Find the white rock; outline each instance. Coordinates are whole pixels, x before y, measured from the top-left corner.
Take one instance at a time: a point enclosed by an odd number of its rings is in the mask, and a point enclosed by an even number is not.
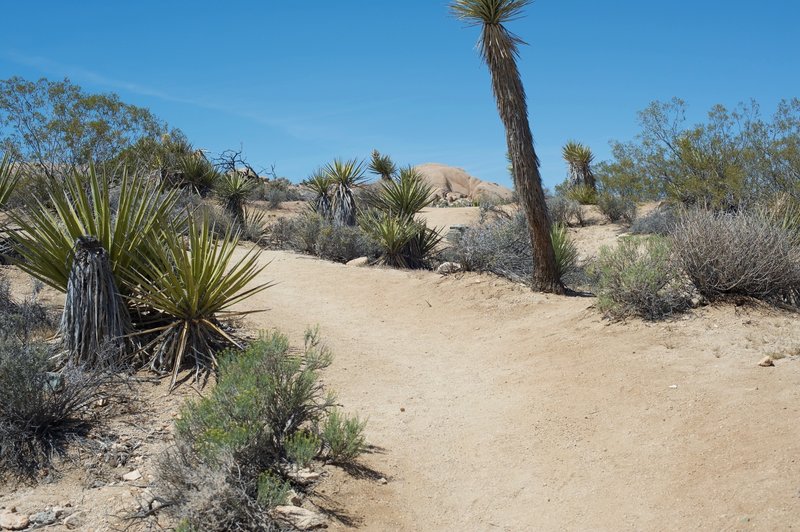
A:
[[[759,363],[758,365],[762,367],[770,367],[774,366],[774,360],[769,356],[765,356]]]
[[[350,260],[346,264],[347,266],[356,267],[364,267],[369,265],[369,258],[367,257],[361,257]]]
[[[122,479],[126,481],[133,481],[138,480],[142,478],[142,475],[138,469],[137,469],[123,475]]]
[[[287,523],[299,530],[310,530],[316,528],[320,528],[327,527],[327,523],[324,517],[312,511],[296,506],[277,506],[274,510],[274,514],[275,518]]]
[[[30,522],[27,515],[9,512],[0,513],[0,528],[7,530],[22,530],[28,527]]]
[[[454,273],[458,272],[462,270],[461,264],[453,262],[445,262],[440,265],[436,270],[437,273],[445,275]]]
[[[79,511],[72,514],[63,521],[63,524],[69,529],[74,529],[83,527],[85,523],[85,519],[86,515],[84,511]]]
[[[316,481],[321,477],[320,473],[312,471],[306,468],[295,471],[290,471],[287,475],[300,484],[303,485],[309,484]]]

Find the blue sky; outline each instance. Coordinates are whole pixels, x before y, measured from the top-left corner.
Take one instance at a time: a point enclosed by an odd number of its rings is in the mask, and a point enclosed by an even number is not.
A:
[[[373,147],[391,155],[400,165],[437,162],[463,167],[475,176],[508,185],[504,134],[491,92],[489,76],[474,47],[479,31],[450,17],[445,0],[233,1],[224,2],[147,0],[124,2],[85,0],[77,2],[27,0],[3,2],[3,27],[0,33],[0,79],[18,75],[31,79],[67,77],[91,92],[117,92],[125,102],[148,107],[168,123],[185,131],[195,146],[215,152],[240,146],[257,168],[275,164],[278,173],[297,181],[334,157],[367,157]],[[796,24],[800,17],[800,3],[787,0],[738,1],[708,0],[657,2],[645,0],[536,0],[510,28],[530,44],[522,49],[520,65],[545,184],[552,187],[566,177],[560,147],[571,138],[590,145],[599,161],[609,156],[609,140],[630,140],[637,132],[636,113],[653,100],[679,96],[688,102],[690,121],[699,121],[716,102],[731,106],[754,97],[769,114],[780,99],[798,96],[800,77]]]

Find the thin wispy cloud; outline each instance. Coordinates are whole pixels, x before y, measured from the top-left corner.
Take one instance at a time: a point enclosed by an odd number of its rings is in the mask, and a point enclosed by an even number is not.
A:
[[[173,103],[191,106],[201,109],[218,112],[253,122],[257,124],[282,130],[287,135],[302,140],[322,140],[338,138],[343,132],[337,121],[332,119],[360,114],[409,101],[397,98],[378,101],[354,102],[344,102],[337,106],[325,105],[325,111],[310,113],[296,113],[280,116],[267,116],[263,113],[251,111],[263,106],[258,104],[251,105],[245,104],[234,107],[227,103],[210,101],[205,99],[183,97],[149,86],[108,76],[99,72],[76,65],[63,63],[40,56],[33,56],[13,51],[2,53],[6,59],[14,63],[36,69],[47,75],[55,77],[66,77],[80,83],[89,83],[112,90],[116,90]]]

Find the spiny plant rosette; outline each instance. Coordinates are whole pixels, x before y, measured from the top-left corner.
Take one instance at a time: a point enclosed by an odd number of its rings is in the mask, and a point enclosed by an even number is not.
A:
[[[357,209],[353,189],[363,184],[366,180],[364,173],[364,161],[360,162],[356,159],[345,161],[337,159],[326,165],[322,170],[323,175],[328,179],[332,188],[331,199],[331,215],[334,225],[356,226]]]
[[[594,191],[596,187],[595,177],[591,168],[594,157],[589,147],[573,141],[569,141],[562,149],[562,155],[568,166],[568,187],[571,189],[580,186],[587,187]]]

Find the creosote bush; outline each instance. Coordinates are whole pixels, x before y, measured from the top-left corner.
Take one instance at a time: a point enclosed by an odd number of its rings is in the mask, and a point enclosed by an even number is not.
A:
[[[594,272],[598,279],[598,307],[607,315],[617,319],[633,316],[654,320],[665,317],[688,308],[690,301],[690,291],[674,259],[669,240],[658,237],[630,238],[620,240],[615,247],[603,247],[594,266]]]
[[[608,192],[602,192],[597,195],[597,205],[602,214],[606,216],[610,222],[617,222],[621,221],[628,224],[632,223],[636,215],[636,204],[633,200],[617,195],[612,194]]]
[[[336,408],[334,395],[327,391],[319,381],[320,371],[330,364],[332,355],[320,342],[317,331],[307,331],[304,349],[297,353],[290,349],[287,337],[279,333],[265,334],[242,352],[226,354],[220,361],[217,385],[205,398],[190,402],[184,407],[176,424],[176,444],[160,459],[158,484],[164,500],[170,503],[165,509],[189,529],[206,530],[264,530],[274,526],[269,512],[274,506],[283,503],[293,482],[292,472],[317,460],[344,463],[353,461],[365,450],[363,421],[343,415]]]
[[[580,203],[572,199],[560,195],[547,198],[546,202],[550,219],[552,223],[558,223],[570,226],[576,224],[582,226],[585,224],[582,207]]]
[[[759,212],[742,212],[734,214],[714,213],[702,210],[684,213],[674,232],[675,248],[680,265],[701,293],[710,300],[728,295],[746,296],[769,301],[796,304],[800,282],[800,250],[795,235],[785,227]]]

